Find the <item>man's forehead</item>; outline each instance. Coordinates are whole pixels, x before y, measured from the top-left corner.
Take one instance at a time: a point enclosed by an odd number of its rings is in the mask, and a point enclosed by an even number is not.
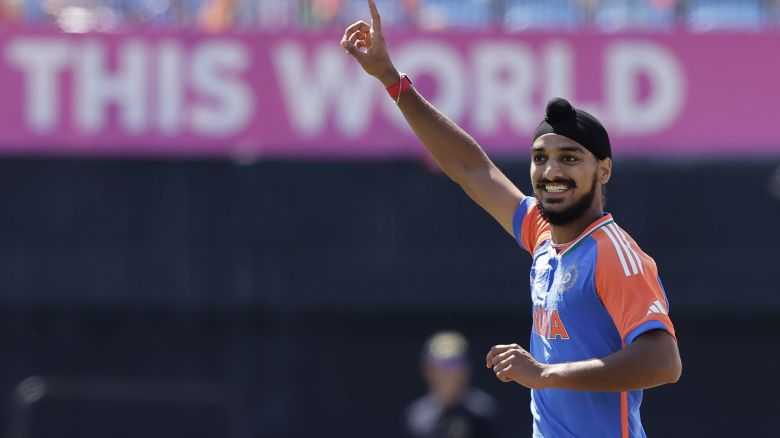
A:
[[[577,142],[567,137],[557,134],[549,133],[543,135],[536,139],[532,145],[531,150],[532,152],[537,151],[580,151],[584,152],[588,150]]]

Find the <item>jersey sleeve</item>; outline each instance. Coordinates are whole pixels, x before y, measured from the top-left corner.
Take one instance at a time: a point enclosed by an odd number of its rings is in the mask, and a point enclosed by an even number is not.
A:
[[[536,199],[532,197],[525,197],[519,204],[515,212],[513,219],[513,233],[516,240],[522,248],[532,254],[540,244],[549,238],[550,234],[550,224],[542,218],[536,206]]]
[[[666,331],[676,338],[675,330],[669,315],[669,304],[661,283],[654,260],[640,250],[636,244],[625,232],[612,223],[598,232],[603,234],[599,239],[594,282],[597,294],[611,317],[625,345],[631,344],[639,335],[651,330],[658,329]]]

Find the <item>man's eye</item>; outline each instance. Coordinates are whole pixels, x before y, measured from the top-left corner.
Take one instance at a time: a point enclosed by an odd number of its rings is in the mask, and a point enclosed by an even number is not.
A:
[[[576,162],[577,160],[577,158],[573,156],[564,156],[563,159],[564,162]]]
[[[545,158],[544,156],[534,156],[533,158],[533,162],[538,163],[543,162]]]

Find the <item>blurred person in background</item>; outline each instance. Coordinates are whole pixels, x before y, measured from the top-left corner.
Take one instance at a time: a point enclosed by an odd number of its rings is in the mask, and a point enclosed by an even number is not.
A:
[[[235,8],[237,0],[206,0],[198,14],[198,23],[201,29],[214,33],[223,32],[229,29],[233,24],[235,13]]]
[[[286,30],[296,28],[303,18],[302,8],[299,3],[287,0],[203,0],[202,4],[198,13],[198,24],[199,28],[211,33],[219,33],[231,30],[261,29],[268,31]]]
[[[403,29],[418,28],[420,23],[419,18],[422,7],[428,0],[398,0],[387,4],[386,13],[387,22],[392,24],[395,29]],[[344,0],[344,6],[339,15],[339,26],[343,26],[352,23],[356,15],[365,10],[365,0]]]
[[[302,20],[309,28],[318,29],[340,27],[351,23],[354,16],[365,9],[365,0],[307,0],[300,4]],[[421,6],[427,0],[398,0],[388,4],[385,13],[385,20],[398,28],[413,28],[417,26]]]
[[[167,25],[172,27],[185,28],[194,28],[198,23],[199,13],[205,6],[208,0],[169,0],[169,5],[165,13],[160,15],[154,22],[157,26],[161,27]]]
[[[495,436],[493,423],[496,412],[496,403],[489,395],[471,385],[471,367],[469,363],[467,340],[459,333],[452,331],[442,331],[433,335],[426,341],[422,353],[420,368],[429,392],[411,404],[405,413],[404,420],[405,429],[409,437],[420,438],[489,438]]]
[[[310,26],[315,28],[324,27],[335,25],[340,12],[343,7],[343,0],[310,0],[305,3],[304,10],[305,20]]]
[[[429,31],[441,31],[449,29],[483,28],[487,28],[496,23],[497,14],[500,10],[501,3],[496,0],[421,0],[417,27]]]
[[[108,1],[68,0],[32,0],[17,3],[15,14],[26,24],[37,26],[54,27],[68,33],[107,32],[121,31],[138,27],[148,27],[152,26],[173,28],[180,27],[189,27],[195,24],[195,18],[203,0],[130,0]],[[3,4],[14,4],[7,1]]]
[[[22,17],[22,0],[0,0],[0,25],[8,25],[21,22]]]
[[[674,328],[669,315],[669,305],[655,263],[605,210],[605,187],[612,173],[612,151],[606,130],[594,116],[575,108],[563,98],[552,99],[547,105],[545,118],[535,129],[531,151],[530,177],[534,196],[526,196],[494,165],[476,141],[436,109],[415,90],[410,79],[396,69],[389,56],[382,31],[382,23],[374,0],[368,0],[372,24],[360,21],[346,29],[340,45],[359,62],[364,71],[381,81],[416,135],[444,172],[487,212],[534,258],[530,269],[533,324],[529,350],[515,343],[495,345],[486,356],[486,364],[502,382],[514,382],[530,388],[534,438],[567,436],[610,437],[646,436],[639,413],[644,389],[676,382],[683,371]]]

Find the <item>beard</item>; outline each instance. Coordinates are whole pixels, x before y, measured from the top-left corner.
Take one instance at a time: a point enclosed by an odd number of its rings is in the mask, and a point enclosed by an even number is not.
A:
[[[536,206],[542,218],[552,225],[559,226],[566,225],[579,218],[590,208],[595,197],[597,182],[597,178],[595,174],[590,191],[577,200],[569,207],[561,211],[551,211],[544,208],[541,201],[536,202]]]

